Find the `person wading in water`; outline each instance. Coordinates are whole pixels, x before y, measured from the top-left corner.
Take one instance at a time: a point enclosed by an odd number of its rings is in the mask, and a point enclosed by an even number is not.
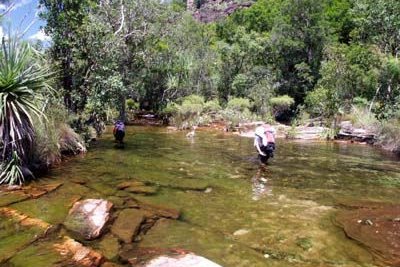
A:
[[[120,120],[117,120],[114,126],[113,132],[115,139],[115,140],[119,145],[123,145],[123,141],[125,134],[125,127],[124,123]]]
[[[261,162],[261,163],[266,164],[269,158],[273,158],[275,149],[275,129],[268,124],[265,124],[261,126],[256,127],[255,134],[254,144],[259,154],[259,158]]]

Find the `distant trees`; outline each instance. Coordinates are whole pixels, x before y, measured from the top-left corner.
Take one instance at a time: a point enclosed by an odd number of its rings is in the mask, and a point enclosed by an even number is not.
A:
[[[46,30],[53,38],[54,44],[51,48],[52,59],[62,74],[59,83],[63,89],[65,105],[72,111],[78,112],[87,108],[102,110],[105,106],[118,108],[123,118],[125,98],[131,98],[140,103],[141,108],[160,110],[170,103],[192,94],[203,96],[206,100],[218,98],[223,106],[232,98],[248,98],[252,104],[251,111],[264,116],[272,113],[271,98],[286,95],[296,102],[285,111],[286,116],[293,116],[298,106],[304,104],[315,113],[319,106],[314,100],[321,96],[330,108],[329,115],[341,109],[348,109],[354,97],[361,97],[372,103],[370,108],[378,113],[390,114],[381,108],[386,101],[397,104],[399,83],[398,79],[399,25],[400,4],[396,1],[344,0],[259,0],[249,8],[238,11],[223,20],[208,24],[200,24],[185,12],[184,1],[173,1],[168,4],[157,0],[145,1],[93,1],[39,0],[46,9],[41,16],[48,21]],[[316,105],[316,109],[309,105]]]

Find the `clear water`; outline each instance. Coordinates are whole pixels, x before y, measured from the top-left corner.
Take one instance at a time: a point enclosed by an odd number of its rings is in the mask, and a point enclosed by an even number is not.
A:
[[[85,157],[73,159],[51,172],[47,180],[63,181],[64,185],[53,198],[35,200],[30,204],[14,204],[13,207],[52,223],[60,223],[68,208],[54,210],[54,199],[67,199],[65,207],[77,196],[92,197],[104,197],[118,202],[118,191],[115,186],[121,182],[133,179],[146,182],[158,188],[158,194],[151,196],[137,196],[140,200],[172,207],[183,211],[179,221],[161,221],[143,237],[137,246],[177,248],[187,249],[225,266],[377,266],[369,252],[357,243],[346,238],[342,230],[334,225],[332,220],[341,202],[367,200],[399,203],[400,183],[400,165],[397,160],[372,147],[348,144],[298,142],[278,140],[276,155],[265,168],[260,168],[252,144],[254,140],[211,131],[198,131],[193,139],[187,139],[184,132],[167,132],[166,128],[144,127],[128,127],[125,149],[115,149],[111,134],[107,134]],[[69,182],[77,179],[87,181],[86,189]],[[207,193],[202,190],[208,188]]]

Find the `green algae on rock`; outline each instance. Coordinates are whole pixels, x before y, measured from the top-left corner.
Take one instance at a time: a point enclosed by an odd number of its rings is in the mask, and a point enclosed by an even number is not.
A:
[[[62,262],[69,261],[66,257],[61,255],[59,252],[54,249],[54,242],[45,242],[43,243],[36,243],[30,246],[16,254],[9,262],[13,267],[53,267],[58,265]]]
[[[99,244],[98,249],[108,260],[114,261],[118,259],[118,255],[120,247],[119,243],[118,238],[117,238],[111,234],[106,234],[102,239]]]
[[[131,243],[134,239],[137,234],[138,234],[140,227],[142,223],[145,219],[145,214],[143,211],[136,209],[123,209],[118,215],[118,217],[111,228],[111,232],[121,240],[126,243]]]
[[[371,203],[369,206],[367,202],[363,202],[358,204],[360,205],[353,204],[354,209],[348,210],[342,210],[338,212],[335,220],[339,226],[343,228],[347,236],[363,244],[380,261],[390,266],[400,266],[400,210],[400,205],[392,205],[381,203]]]
[[[51,225],[37,219],[32,219],[26,215],[22,214],[15,210],[8,208],[2,208],[0,211],[0,258],[0,264],[6,261],[12,257],[18,252],[34,242],[40,238],[45,236],[47,232],[51,227]]]

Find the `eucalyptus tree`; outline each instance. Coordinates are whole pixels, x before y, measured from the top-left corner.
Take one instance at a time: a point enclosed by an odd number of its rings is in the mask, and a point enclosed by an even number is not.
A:
[[[88,100],[99,107],[106,104],[118,106],[122,120],[125,116],[125,100],[127,96],[140,100],[151,92],[154,86],[158,86],[163,81],[154,76],[149,62],[153,62],[154,54],[159,41],[168,29],[168,23],[171,13],[166,12],[171,9],[171,5],[161,4],[158,0],[142,1],[101,1],[91,14],[84,30],[92,47],[88,56],[94,62],[89,80],[93,88]]]
[[[384,53],[390,54],[393,56],[398,57],[400,53],[400,1],[394,0],[352,0],[353,4],[352,12],[354,17],[354,24],[357,26],[352,33],[355,39],[364,43],[370,43],[377,44]]]
[[[87,39],[84,31],[82,31],[82,26],[86,24],[89,14],[96,5],[97,0],[38,0],[42,10],[40,14],[42,19],[46,20],[45,32],[52,38],[52,45],[50,48],[50,52],[55,65],[60,71],[60,75],[59,86],[63,92],[65,105],[71,111],[75,112],[83,109],[85,104],[89,86],[87,82],[87,78],[91,70],[93,64],[87,56],[89,50],[91,45]]]

